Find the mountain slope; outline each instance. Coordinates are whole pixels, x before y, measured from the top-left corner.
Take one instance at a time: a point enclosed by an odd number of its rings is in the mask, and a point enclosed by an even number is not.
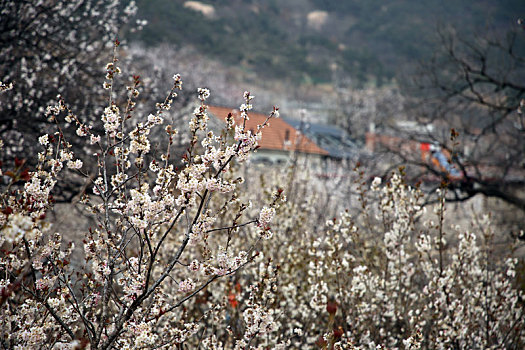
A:
[[[140,16],[150,21],[141,34],[140,40],[151,46],[165,41],[178,46],[191,45],[204,54],[230,65],[240,65],[245,69],[270,78],[288,79],[297,82],[330,82],[336,74],[349,76],[356,85],[373,81],[379,85],[395,77],[400,67],[429,57],[434,50],[437,25],[452,25],[466,35],[474,35],[484,30],[504,30],[513,26],[519,14],[525,15],[525,2],[517,0],[481,1],[397,0],[390,1],[378,0],[286,0],[237,0],[225,1],[143,0],[138,3]]]

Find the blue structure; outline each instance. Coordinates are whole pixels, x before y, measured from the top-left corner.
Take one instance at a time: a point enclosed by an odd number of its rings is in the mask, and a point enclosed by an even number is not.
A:
[[[448,174],[455,177],[459,177],[461,174],[449,161],[442,151],[438,150],[436,150],[432,152],[432,156],[436,158],[441,166],[446,170]]]

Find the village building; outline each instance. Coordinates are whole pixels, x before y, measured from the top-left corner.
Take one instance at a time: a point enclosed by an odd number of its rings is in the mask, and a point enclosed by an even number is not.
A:
[[[298,161],[305,163],[314,168],[322,166],[324,160],[330,157],[330,152],[322,148],[307,136],[289,123],[281,118],[275,118],[270,120],[269,125],[264,128],[262,132],[263,136],[259,143],[259,147],[250,159],[254,164],[269,165],[284,165],[288,164],[292,161]],[[211,124],[221,123],[225,123],[229,113],[232,113],[237,125],[243,123],[239,110],[228,107],[212,106],[208,106],[208,112],[210,117],[216,119]],[[249,111],[249,120],[246,120],[246,128],[253,132],[257,132],[257,127],[265,122],[268,116],[261,113]]]

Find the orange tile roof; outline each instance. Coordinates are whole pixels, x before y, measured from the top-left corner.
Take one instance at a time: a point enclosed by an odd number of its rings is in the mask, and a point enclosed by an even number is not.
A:
[[[268,125],[262,130],[262,138],[259,142],[260,149],[289,151],[294,150],[299,152],[325,155],[330,154],[319,147],[310,139],[280,118],[270,120]],[[236,124],[242,123],[239,110],[226,107],[208,106],[208,113],[224,122],[230,112],[234,115]],[[249,118],[246,122],[246,129],[256,131],[257,126],[263,124],[267,117],[266,115],[254,112],[248,112]],[[284,142],[288,140],[290,142]]]

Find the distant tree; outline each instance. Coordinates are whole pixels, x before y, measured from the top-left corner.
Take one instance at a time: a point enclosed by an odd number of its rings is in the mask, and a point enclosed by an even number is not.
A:
[[[333,117],[335,123],[344,129],[354,138],[360,140],[364,140],[366,134],[370,129],[376,127],[381,128],[396,119],[405,118],[405,112],[404,108],[405,100],[403,96],[399,90],[391,87],[356,89],[348,87],[340,87],[336,86],[337,91],[336,106]]]
[[[518,28],[503,35],[485,33],[473,39],[466,39],[451,29],[439,31],[440,47],[432,59],[422,66],[422,74],[417,78],[414,93],[420,97],[413,115],[420,126],[433,125],[423,133],[396,129],[396,136],[404,141],[408,140],[431,143],[434,149],[439,149],[455,169],[452,174],[443,167],[436,166],[413,148],[407,147],[403,153],[399,147],[390,147],[403,161],[418,165],[448,184],[450,201],[464,201],[478,194],[498,198],[525,212],[525,116],[522,111],[525,95],[525,30]],[[436,188],[441,185],[436,180]]]
[[[15,153],[18,157],[26,157],[30,154],[36,154],[38,147],[35,139],[45,131],[48,123],[44,117],[45,107],[53,101],[57,102],[57,94],[62,95],[69,105],[74,107],[85,121],[100,117],[97,112],[103,103],[93,95],[103,80],[104,66],[108,59],[108,54],[120,28],[127,23],[136,10],[134,1],[106,0],[33,0],[29,1],[0,1],[0,80],[5,84],[13,83],[13,89],[0,97],[0,137],[5,140],[6,148],[0,157],[3,161],[13,158]]]

